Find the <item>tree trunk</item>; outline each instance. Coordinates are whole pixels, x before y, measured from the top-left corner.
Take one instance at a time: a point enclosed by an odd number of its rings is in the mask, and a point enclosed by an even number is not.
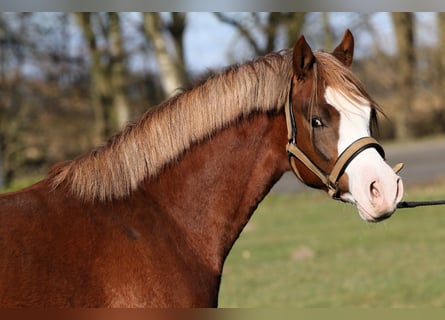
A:
[[[110,70],[110,78],[113,95],[112,117],[110,126],[113,131],[123,127],[129,120],[129,107],[125,93],[124,87],[125,79],[124,54],[121,33],[121,27],[118,13],[109,13],[110,17],[110,28],[109,32],[110,50],[111,59]]]
[[[158,62],[159,70],[161,77],[161,81],[165,96],[168,97],[174,95],[177,89],[183,86],[184,80],[183,64],[181,64],[181,58],[174,58],[168,51],[166,41],[163,32],[163,27],[162,20],[160,13],[152,12],[144,13],[144,29],[154,48],[156,58]],[[182,48],[181,51],[178,55],[179,57],[182,53]],[[174,47],[178,47],[177,42]],[[179,41],[177,37],[175,41]],[[178,17],[175,18],[179,21]],[[180,34],[182,38],[182,32]]]
[[[107,23],[101,25],[103,32],[103,36],[107,43],[107,49],[105,51],[97,46],[97,36],[92,22],[95,18],[97,23],[101,23],[99,14],[95,13],[75,13],[77,20],[87,40],[91,61],[90,71],[91,73],[91,100],[95,116],[95,145],[116,132],[129,120],[129,108],[126,96],[124,90],[124,81],[125,69],[123,60],[124,58],[119,16],[116,12],[107,14]]]
[[[28,22],[25,15],[18,18],[19,28],[16,32],[8,34],[6,24],[3,20],[3,16],[0,16],[0,189],[10,186],[18,168],[23,164],[20,150],[22,147],[20,140],[22,134],[20,126],[25,120],[24,112],[23,83],[21,66],[25,65],[26,56],[24,52],[27,45],[26,40],[23,36],[26,23]],[[16,65],[12,66],[8,66],[7,55],[7,51],[14,53],[17,60]]]
[[[106,135],[105,124],[105,118],[103,114],[103,105],[100,93],[104,91],[106,86],[105,73],[101,66],[100,59],[100,53],[96,43],[96,37],[92,29],[91,20],[91,13],[74,13],[87,41],[88,48],[91,61],[90,62],[90,97],[95,119],[94,145],[102,142]]]
[[[441,11],[438,15],[438,28],[439,44],[438,48],[439,60],[438,68],[439,66],[438,83],[438,90],[437,90],[440,95],[441,102],[441,106],[439,114],[440,116],[439,122],[442,126],[441,129],[444,130],[445,128],[445,13]]]
[[[186,13],[174,12],[172,15],[172,22],[168,28],[172,37],[175,48],[177,60],[177,71],[179,74],[179,78],[183,84],[186,80],[187,76],[186,75],[185,67],[184,46],[183,38],[184,32],[186,27],[187,17]]]
[[[334,49],[334,37],[332,29],[329,20],[329,13],[327,12],[322,12],[322,19],[324,38],[324,48],[326,48],[326,50]]]
[[[3,164],[4,160],[4,156],[5,140],[4,131],[6,112],[3,102],[0,97],[0,190],[4,189],[5,187],[4,167]],[[6,58],[4,54],[5,49],[0,46],[0,94],[3,94],[4,90],[3,86],[5,85],[6,79],[5,71],[6,67]],[[4,30],[3,25],[2,17],[0,17],[0,39],[2,44],[6,39],[6,30]]]
[[[287,48],[292,48],[300,34],[304,24],[306,13],[302,12],[293,12],[295,13],[290,13],[284,14],[284,24],[287,30]]]
[[[412,131],[409,126],[408,120],[412,115],[413,103],[415,96],[415,92],[414,75],[416,62],[415,57],[414,28],[414,13],[391,13],[394,26],[398,50],[397,69],[399,74],[398,77],[397,91],[398,101],[395,111],[395,131],[396,139],[407,139],[412,135]]]

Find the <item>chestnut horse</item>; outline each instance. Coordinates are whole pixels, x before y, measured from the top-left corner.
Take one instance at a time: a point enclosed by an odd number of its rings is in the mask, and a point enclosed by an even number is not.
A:
[[[326,191],[334,198],[355,204],[364,220],[376,222],[388,217],[393,213],[404,192],[401,180],[384,161],[382,148],[370,137],[377,106],[350,70],[353,54],[353,38],[348,29],[343,39],[332,53],[312,51],[302,35],[292,49],[270,54],[251,62],[231,67],[148,111],[136,122],[127,126],[104,145],[74,160],[56,165],[45,179],[20,191],[2,195],[0,199],[0,306],[6,307],[216,307],[223,265],[231,248],[259,203],[283,173],[292,169],[305,184]],[[351,151],[358,140],[367,142]],[[343,158],[341,168],[337,167],[338,159]]]

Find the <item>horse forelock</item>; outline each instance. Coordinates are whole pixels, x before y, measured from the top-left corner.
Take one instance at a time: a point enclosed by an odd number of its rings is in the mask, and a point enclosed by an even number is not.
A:
[[[344,97],[358,106],[362,104],[364,101],[368,101],[372,110],[371,115],[371,124],[374,129],[378,128],[377,117],[377,112],[383,114],[383,111],[376,101],[373,100],[366,90],[362,83],[351,70],[352,69],[346,67],[331,54],[323,52],[314,52],[318,66],[315,68],[314,85],[317,86],[322,82],[326,88],[328,86],[341,93]],[[312,90],[316,94],[318,91],[316,87]],[[315,102],[317,100],[315,95],[311,100]],[[336,106],[341,108],[343,106]]]
[[[315,79],[315,85],[323,84],[325,88],[328,86],[335,90],[340,92],[347,98],[353,101],[371,100],[363,85],[350,69],[346,67],[331,54],[323,52],[314,52],[317,62],[314,74]]]
[[[212,75],[209,79],[147,111],[137,122],[128,125],[120,132],[108,140],[106,144],[74,160],[54,166],[48,173],[54,188],[65,186],[75,195],[86,201],[103,201],[124,198],[139,186],[142,181],[157,176],[165,166],[173,161],[195,144],[209,138],[218,131],[255,112],[268,112],[282,108],[288,98],[292,69],[291,51],[282,52],[270,54],[251,62],[229,68],[218,74]]]

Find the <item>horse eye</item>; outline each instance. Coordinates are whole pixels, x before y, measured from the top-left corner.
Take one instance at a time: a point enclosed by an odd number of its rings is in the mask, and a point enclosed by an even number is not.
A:
[[[311,123],[313,128],[319,128],[324,126],[324,125],[320,118],[316,117],[315,117],[311,119],[313,120],[312,121]]]

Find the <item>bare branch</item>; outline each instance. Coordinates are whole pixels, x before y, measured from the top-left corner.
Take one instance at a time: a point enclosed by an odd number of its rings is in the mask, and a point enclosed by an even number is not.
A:
[[[263,50],[257,43],[250,32],[243,24],[236,20],[228,16],[223,14],[224,13],[215,12],[214,15],[222,22],[230,25],[236,28],[240,33],[247,41],[251,47],[255,50],[256,53],[261,53],[264,51]]]

